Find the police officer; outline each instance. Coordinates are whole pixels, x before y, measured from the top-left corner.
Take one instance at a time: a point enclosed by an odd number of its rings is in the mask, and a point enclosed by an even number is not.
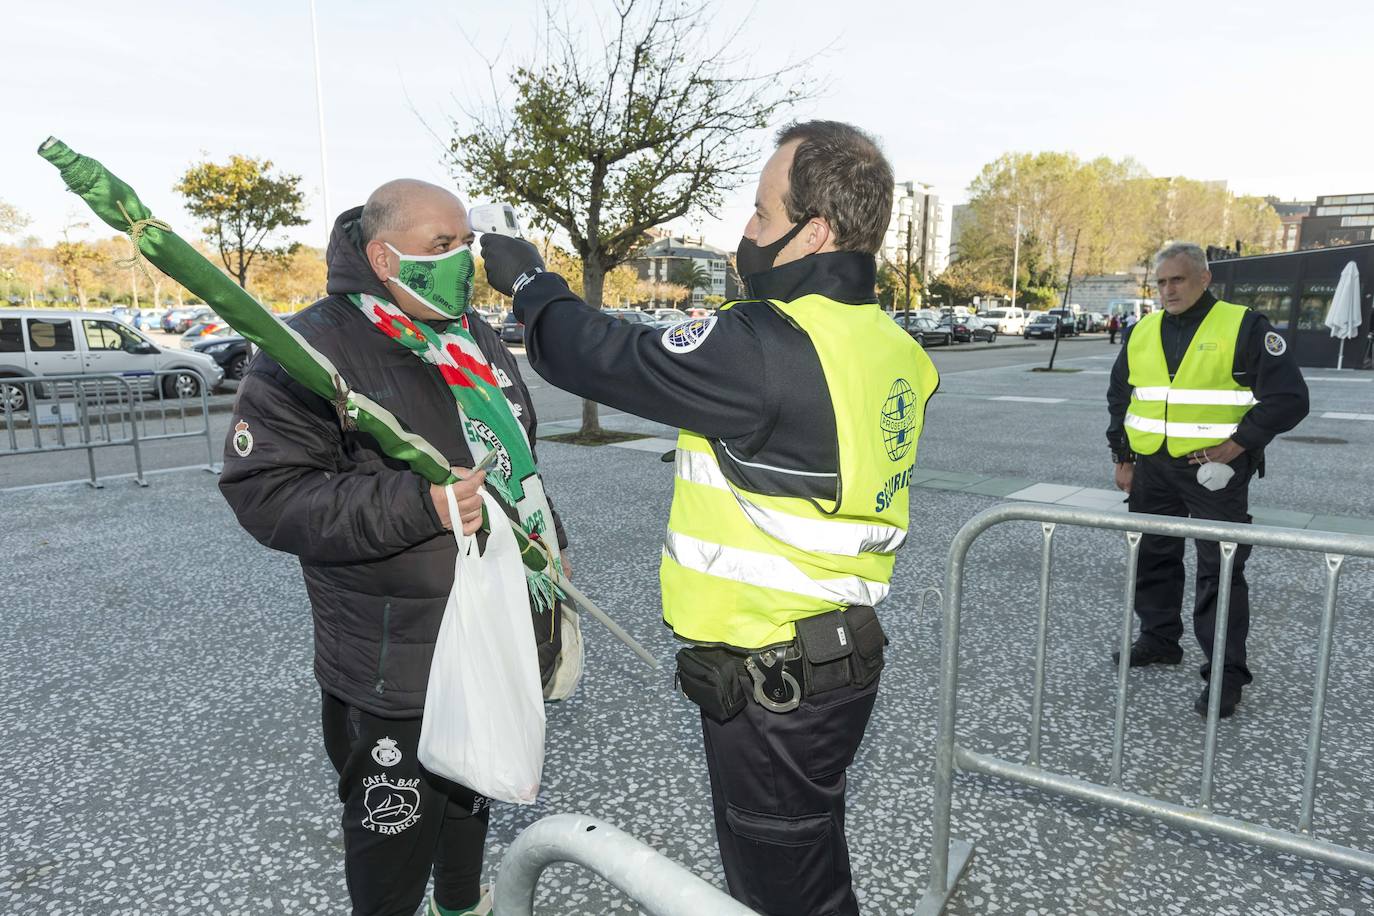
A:
[[[760,177],[753,214],[739,243],[738,266],[752,298],[727,306],[717,315],[660,330],[614,321],[583,305],[560,277],[546,273],[534,247],[520,240],[485,234],[481,244],[491,285],[514,294],[532,368],[552,384],[601,403],[679,428],[675,488],[660,573],[664,620],[689,647],[678,653],[678,680],[683,692],[700,706],[718,841],[730,893],[761,914],[857,914],[844,827],[845,774],[861,742],[876,696],[885,638],[873,608],[887,595],[894,558],[908,528],[908,486],[927,401],[939,382],[932,362],[876,303],[876,256],[890,219],[894,181],[890,166],[871,138],[846,123],[815,121],[786,127]]]
[[[1293,429],[1308,414],[1308,388],[1283,339],[1263,314],[1215,298],[1207,289],[1212,278],[1203,249],[1193,243],[1176,243],[1156,254],[1155,269],[1162,309],[1146,315],[1129,328],[1111,375],[1107,401],[1111,418],[1107,437],[1116,462],[1116,486],[1128,493],[1130,511],[1248,524],[1248,487],[1252,474],[1263,476],[1263,450],[1275,436]],[[1146,534],[1141,541],[1134,604],[1141,631],[1130,652],[1130,666],[1180,663],[1182,655],[1183,540]],[[1252,678],[1247,662],[1246,641],[1249,625],[1249,595],[1244,569],[1251,547],[1241,544],[1234,555],[1225,657],[1222,661],[1220,716],[1231,716]],[[1221,553],[1217,542],[1198,539],[1193,631],[1208,659],[1200,674],[1207,681],[1213,668],[1213,642]],[[1199,715],[1207,715],[1208,690],[1205,686],[1194,706]]]

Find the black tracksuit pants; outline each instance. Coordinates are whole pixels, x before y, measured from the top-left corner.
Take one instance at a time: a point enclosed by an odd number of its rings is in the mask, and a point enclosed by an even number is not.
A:
[[[772,713],[750,698],[741,712],[723,724],[702,716],[705,747],[720,855],[731,895],[764,916],[857,916],[859,909],[853,890],[845,828],[846,771],[860,746],[876,697],[878,681],[864,688],[843,687],[804,699],[794,712]]]
[[[1197,466],[1189,464],[1186,458],[1172,458],[1163,450],[1157,454],[1137,457],[1129,500],[1129,511],[1210,520],[1248,523],[1248,485],[1257,463],[1251,453],[1243,453],[1232,465],[1236,473],[1223,489],[1212,492],[1197,482]],[[1146,535],[1141,540],[1135,597],[1142,639],[1164,647],[1178,646],[1182,631],[1181,610],[1185,579],[1183,538]],[[1243,685],[1253,680],[1247,665],[1246,642],[1249,626],[1249,592],[1243,570],[1251,550],[1250,545],[1238,545],[1234,560],[1222,682]],[[1208,659],[1201,672],[1205,680],[1211,669],[1220,568],[1220,546],[1214,541],[1196,540],[1197,566],[1193,619],[1195,635]]]
[[[340,777],[338,792],[344,807],[342,819],[347,883],[355,916],[412,916],[422,902],[432,867],[436,902],[445,908],[464,909],[478,903],[485,837],[490,814],[487,799],[459,785],[426,772],[416,755],[422,719],[388,719],[369,714],[327,693],[322,693],[322,722],[325,747]]]

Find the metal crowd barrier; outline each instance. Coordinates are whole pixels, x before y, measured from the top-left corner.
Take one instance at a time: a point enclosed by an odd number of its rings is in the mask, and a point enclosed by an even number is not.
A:
[[[98,373],[0,379],[0,457],[83,450],[87,453],[90,487],[101,488],[95,457],[97,448],[130,447],[133,451],[136,484],[146,487],[142,449],[147,443],[184,438],[204,437],[207,449],[207,471],[218,472],[209,425],[208,380],[196,370],[180,369],[130,375]],[[193,394],[183,377],[193,374],[199,381]],[[12,394],[22,393],[24,409],[16,411]]]
[[[1313,819],[1328,675],[1331,659],[1339,576],[1346,557],[1374,558],[1374,537],[1032,504],[998,505],[980,513],[962,527],[951,546],[946,567],[932,845],[928,887],[917,908],[917,916],[935,916],[942,912],[973,852],[973,844],[952,838],[950,826],[955,769],[993,776],[1131,814],[1153,817],[1180,828],[1194,830],[1374,875],[1374,853],[1319,840],[1313,836]],[[1219,541],[1221,554],[1213,658],[1224,658],[1234,557],[1239,544],[1324,553],[1327,592],[1321,621],[1301,802],[1295,832],[1213,813],[1213,791],[1220,699],[1220,677],[1212,680],[1204,742],[1204,758],[1197,806],[1179,804],[1122,789],[1122,766],[1130,648],[1134,619],[1134,586],[1142,534]],[[1049,602],[1049,578],[1054,530],[1061,524],[1125,532],[1128,550],[1124,608],[1120,620],[1118,680],[1109,782],[1105,785],[1048,771],[1040,765],[1040,729],[1043,706]],[[961,605],[966,556],[975,540],[988,528],[1014,519],[1040,522],[1042,534],[1039,610],[1027,758],[1025,764],[970,750],[956,743],[956,726]]]
[[[717,888],[612,825],[585,815],[562,814],[546,817],[528,827],[517,838],[503,857],[495,887],[495,911],[502,916],[532,916],[536,885],[543,870],[553,863],[568,862],[590,869],[629,896],[650,916],[757,916],[755,911],[736,901]]]

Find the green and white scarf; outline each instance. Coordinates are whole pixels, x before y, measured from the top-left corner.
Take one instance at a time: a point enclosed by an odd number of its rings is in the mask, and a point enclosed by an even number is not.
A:
[[[525,428],[515,416],[519,407],[508,400],[502,390],[512,383],[499,368],[493,368],[462,319],[451,322],[443,333],[406,314],[393,303],[365,293],[349,297],[378,330],[438,369],[454,396],[466,442],[476,464],[494,450],[499,453],[485,480],[512,517],[531,540],[544,547],[561,574],[562,564],[552,522],[552,515]],[[554,584],[546,573],[525,568],[532,605],[541,612],[551,608],[556,597]]]

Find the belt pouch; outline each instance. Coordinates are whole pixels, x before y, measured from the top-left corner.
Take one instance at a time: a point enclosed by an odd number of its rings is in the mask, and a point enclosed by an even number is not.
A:
[[[807,697],[849,685],[852,680],[850,661],[854,648],[854,640],[846,620],[847,615],[840,611],[832,611],[795,622],[798,643],[801,649],[804,693]]]
[[[885,663],[883,649],[888,643],[875,610],[871,606],[852,606],[844,615],[853,639],[854,653],[851,657],[852,678],[851,685],[857,688],[866,687],[877,678]]]
[[[681,692],[701,709],[704,714],[715,721],[724,723],[742,711],[747,699],[741,678],[743,666],[739,657],[723,649],[702,647],[691,647],[680,650],[677,654],[676,682]]]

